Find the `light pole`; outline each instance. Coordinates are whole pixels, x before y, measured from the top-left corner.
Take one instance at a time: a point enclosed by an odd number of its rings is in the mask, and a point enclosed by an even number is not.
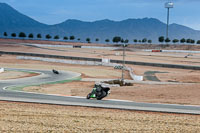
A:
[[[166,40],[168,38],[168,34],[169,20],[169,9],[174,7],[174,4],[172,2],[169,2],[165,3],[165,8],[167,8],[167,23],[166,36]]]
[[[124,78],[125,64],[125,48],[126,44],[124,42],[123,47],[123,61],[122,74],[122,82],[124,85]]]

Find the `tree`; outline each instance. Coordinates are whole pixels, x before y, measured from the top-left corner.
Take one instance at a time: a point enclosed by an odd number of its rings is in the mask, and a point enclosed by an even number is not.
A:
[[[82,39],[79,38],[76,40],[80,41]]]
[[[121,43],[124,43],[124,39],[121,39]]]
[[[193,45],[195,42],[195,40],[192,39],[191,42]]]
[[[152,42],[152,40],[148,40],[148,43],[151,44]]]
[[[57,34],[55,37],[54,35],[54,39],[59,39],[59,36]]]
[[[183,38],[179,41],[182,43],[185,43],[186,42],[185,38]]]
[[[163,43],[165,39],[164,38],[163,36],[160,36],[158,39],[159,42],[162,43]]]
[[[108,39],[106,39],[105,42],[108,43],[111,41]]]
[[[136,43],[139,41],[136,39],[132,40]]]
[[[146,43],[147,41],[147,39],[145,38],[141,40],[143,41],[141,42]]]
[[[124,42],[124,43],[128,43],[129,41],[127,38]]]
[[[37,34],[37,38],[42,38],[41,34]]]
[[[198,39],[197,44],[200,44],[200,40],[199,41]]]
[[[121,37],[117,36],[115,36],[114,38],[113,36],[113,41],[112,39],[113,43],[117,43],[121,41],[122,40]]]
[[[174,44],[180,41],[177,39],[173,39],[173,41],[172,41]]]
[[[74,40],[75,38],[75,36],[70,36],[70,40]]]
[[[11,35],[12,37],[16,37],[16,33],[12,33]]]
[[[52,38],[48,33],[46,36],[46,39],[48,39]]]
[[[6,31],[5,33],[4,31],[4,37],[7,37],[8,36]]]
[[[32,33],[31,32],[28,36],[29,38],[33,38],[34,37]]]
[[[68,40],[68,37],[66,36],[63,37],[64,40]]]
[[[172,41],[168,38],[166,38],[165,41],[166,43],[170,43],[168,42]]]
[[[188,39],[187,38],[186,43],[191,43],[192,41],[192,39]]]
[[[20,32],[19,35],[19,37],[24,38],[26,37],[26,34],[24,32]]]
[[[86,38],[86,40],[89,44],[90,42],[90,38]]]
[[[94,40],[97,42],[100,40],[97,38]]]

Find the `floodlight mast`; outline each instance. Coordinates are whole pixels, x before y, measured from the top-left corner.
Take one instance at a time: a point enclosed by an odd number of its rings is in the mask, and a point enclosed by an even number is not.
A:
[[[125,64],[125,50],[126,44],[124,42],[123,47],[123,62],[122,75],[122,82],[124,86],[124,78]]]
[[[166,2],[165,4],[165,8],[167,8],[167,25],[166,34],[166,38],[168,38],[168,34],[169,20],[169,9],[174,7],[174,4],[171,2]]]

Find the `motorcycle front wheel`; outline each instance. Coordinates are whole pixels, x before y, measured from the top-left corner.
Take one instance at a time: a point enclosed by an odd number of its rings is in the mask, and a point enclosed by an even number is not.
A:
[[[91,93],[89,93],[86,98],[86,99],[90,99],[91,95]]]

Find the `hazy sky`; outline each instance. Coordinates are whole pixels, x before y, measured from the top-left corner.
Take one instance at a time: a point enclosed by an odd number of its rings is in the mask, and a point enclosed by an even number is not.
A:
[[[167,11],[164,7],[164,3],[169,0],[0,0],[2,2],[9,4],[20,12],[34,19],[43,23],[50,24],[56,24],[64,21],[68,19],[78,19],[84,21],[92,21],[104,19],[109,19],[118,21],[130,18],[140,18],[149,17],[156,18],[162,21],[162,22],[166,22]],[[191,27],[191,28],[200,30],[200,0],[171,0],[174,4],[174,8],[170,10],[170,23],[176,23]]]

